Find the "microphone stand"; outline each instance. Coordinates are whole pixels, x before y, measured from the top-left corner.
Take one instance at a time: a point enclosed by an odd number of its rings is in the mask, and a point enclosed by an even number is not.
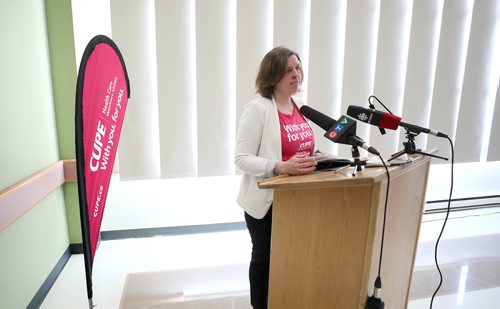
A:
[[[406,153],[407,154],[418,154],[425,155],[445,160],[448,160],[448,158],[443,157],[428,153],[424,152],[419,149],[416,149],[415,142],[414,143],[415,138],[420,132],[416,133],[411,131],[407,128],[405,128],[406,130],[406,134],[407,142],[403,142],[404,148],[404,149],[396,153],[391,155],[391,158],[387,160],[389,162],[401,156]]]
[[[362,171],[362,167],[366,165],[366,160],[360,160],[360,153],[358,147],[353,145],[351,149],[352,156],[353,158],[355,160],[348,165],[353,167],[353,171],[352,176],[356,176],[356,172],[358,171]]]

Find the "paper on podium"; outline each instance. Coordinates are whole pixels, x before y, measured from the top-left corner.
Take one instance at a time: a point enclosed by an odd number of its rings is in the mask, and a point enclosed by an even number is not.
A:
[[[390,161],[387,161],[391,158],[384,158],[384,163],[385,161],[386,166],[393,166],[406,164],[411,162],[412,161],[410,157],[406,154],[404,154]],[[381,160],[378,156],[370,156],[366,159],[367,161],[367,167],[382,167],[384,166]]]

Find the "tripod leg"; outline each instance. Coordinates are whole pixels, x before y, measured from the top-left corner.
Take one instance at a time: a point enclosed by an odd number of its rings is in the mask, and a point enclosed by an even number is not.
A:
[[[402,150],[398,152],[390,156],[392,157],[386,161],[390,162],[392,160],[393,160],[401,156],[406,153],[406,150]]]
[[[416,151],[413,151],[413,153],[417,153],[418,154],[430,156],[435,158],[442,159],[447,161],[449,159],[444,157],[443,157],[432,154],[426,153],[418,150],[414,150]]]

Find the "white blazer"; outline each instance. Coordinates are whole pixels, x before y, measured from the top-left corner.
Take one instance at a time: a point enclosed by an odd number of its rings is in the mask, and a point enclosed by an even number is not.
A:
[[[272,100],[259,96],[259,97],[247,103],[244,108],[239,122],[235,150],[235,161],[236,167],[244,173],[241,180],[239,192],[237,198],[237,203],[251,216],[257,219],[263,218],[269,210],[273,200],[273,189],[259,189],[257,183],[262,179],[274,176],[274,169],[277,163],[282,160],[281,134],[279,117],[274,97]],[[304,104],[300,98],[293,97],[293,100],[299,108]]]

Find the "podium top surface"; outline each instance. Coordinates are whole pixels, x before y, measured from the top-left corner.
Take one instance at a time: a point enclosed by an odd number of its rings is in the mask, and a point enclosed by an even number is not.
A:
[[[364,167],[362,171],[358,171],[353,176],[353,171],[354,167],[348,167],[340,171],[320,171],[305,175],[296,176],[282,175],[261,180],[258,184],[259,188],[264,189],[298,189],[315,188],[337,186],[335,187],[352,186],[363,186],[372,185],[378,182],[386,181],[387,177],[385,168],[382,166],[378,167]],[[391,179],[400,174],[408,172],[422,165],[430,162],[431,157],[418,154],[410,156],[411,162],[394,166],[388,166]]]

